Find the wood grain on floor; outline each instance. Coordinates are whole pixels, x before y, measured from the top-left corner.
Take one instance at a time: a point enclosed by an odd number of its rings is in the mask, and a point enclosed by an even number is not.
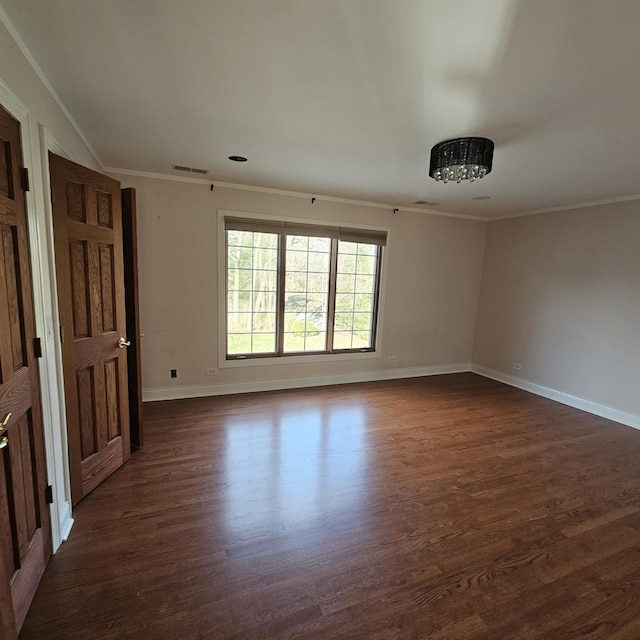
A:
[[[21,633],[22,640],[120,639],[267,640],[299,639],[320,640],[636,639],[640,637],[640,432],[469,373],[416,379],[145,404],[145,447],[77,507],[72,535],[51,560]]]

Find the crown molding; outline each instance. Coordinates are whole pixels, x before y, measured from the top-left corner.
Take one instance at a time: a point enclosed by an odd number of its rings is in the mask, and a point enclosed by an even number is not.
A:
[[[376,202],[336,197],[314,193],[301,192],[234,183],[222,182],[211,179],[197,178],[113,167],[106,167],[105,172],[110,174],[123,175],[153,179],[189,183],[205,185],[213,185],[220,188],[224,188],[263,193],[274,195],[296,197],[308,199],[315,198],[320,201],[378,208],[390,210],[398,209],[398,211],[424,214],[445,217],[466,219],[478,222],[487,222],[488,218],[476,216],[409,207]]]
[[[640,195],[629,195],[594,201],[590,201],[579,203],[524,212],[511,214],[502,215],[493,217],[488,221],[495,221],[541,214],[573,210],[619,203],[640,200]]]
[[[33,56],[3,8],[0,5],[0,20],[11,36],[25,58],[46,89],[63,113],[72,127],[81,139],[93,156],[101,170],[104,171],[104,166],[97,153],[84,133],[64,104],[45,74]]]
[[[35,73],[92,155],[102,171],[109,173],[197,184],[214,184],[218,187],[294,197],[309,198],[314,197],[318,200],[337,203],[387,209],[438,216],[464,219],[481,222],[488,222],[591,207],[640,200],[640,194],[584,202],[515,213],[506,214],[489,217],[395,205],[384,203],[344,198],[241,184],[214,181],[203,178],[198,178],[112,167],[105,167],[98,154],[80,127],[66,107],[42,69],[33,56],[4,9],[0,5],[0,21],[7,30]]]

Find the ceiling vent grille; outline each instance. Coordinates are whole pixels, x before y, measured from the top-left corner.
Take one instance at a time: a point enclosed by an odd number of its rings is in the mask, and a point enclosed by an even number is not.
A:
[[[201,174],[207,174],[209,170],[203,169],[190,167],[179,165],[173,165],[173,169],[175,170],[192,173]]]

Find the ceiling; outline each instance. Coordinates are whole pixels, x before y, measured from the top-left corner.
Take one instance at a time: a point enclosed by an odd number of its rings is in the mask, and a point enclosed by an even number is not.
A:
[[[207,179],[418,208],[417,200],[439,203],[424,209],[490,218],[640,195],[636,162],[640,145],[640,3],[636,0],[456,0],[108,0],[0,0],[11,22],[105,166],[185,176],[171,169],[176,164],[208,169]],[[438,184],[427,176],[430,147],[443,139],[469,135],[489,136],[496,142],[493,173],[476,183]],[[246,155],[247,163],[231,163],[228,155]]]

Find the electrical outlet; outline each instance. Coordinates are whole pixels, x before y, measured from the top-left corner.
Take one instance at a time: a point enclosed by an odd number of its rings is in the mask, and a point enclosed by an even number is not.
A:
[[[397,357],[394,355],[392,355],[388,357],[388,363],[390,363],[392,364],[397,362]]]
[[[170,377],[173,378],[177,378],[177,369],[171,369],[170,372]]]
[[[522,364],[517,362],[514,362],[513,365],[513,369],[517,371],[521,371],[522,369]]]
[[[206,371],[206,375],[209,376],[216,375],[218,372],[219,371],[215,368],[207,368]]]

